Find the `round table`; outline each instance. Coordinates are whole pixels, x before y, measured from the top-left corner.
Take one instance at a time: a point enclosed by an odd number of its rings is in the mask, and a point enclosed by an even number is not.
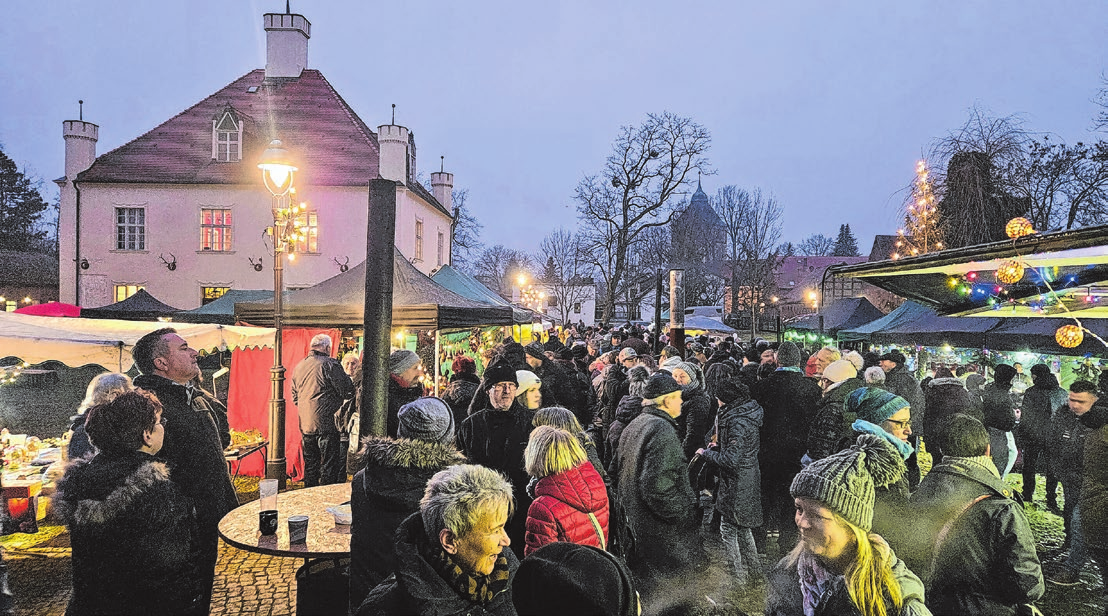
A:
[[[342,558],[350,555],[350,526],[335,524],[333,515],[326,508],[350,501],[351,483],[343,483],[282,492],[277,495],[277,508],[279,517],[276,535],[262,536],[259,530],[260,501],[256,500],[240,506],[224,516],[218,526],[219,535],[229,544],[243,550],[277,556],[309,558]],[[306,543],[289,543],[288,518],[295,515],[307,515],[309,519],[307,539]]]

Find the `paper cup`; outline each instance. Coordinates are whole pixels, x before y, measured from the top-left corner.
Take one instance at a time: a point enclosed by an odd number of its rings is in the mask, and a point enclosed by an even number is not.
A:
[[[305,543],[307,538],[309,516],[298,515],[288,517],[289,539],[289,543]]]

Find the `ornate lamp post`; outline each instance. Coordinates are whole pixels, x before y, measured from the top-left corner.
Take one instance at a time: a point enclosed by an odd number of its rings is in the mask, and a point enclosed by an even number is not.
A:
[[[294,240],[292,228],[295,224],[295,215],[291,206],[291,198],[295,191],[292,186],[294,172],[299,169],[291,164],[289,153],[276,138],[267,146],[257,167],[262,170],[263,182],[272,196],[272,211],[274,223],[270,230],[273,241],[274,263],[274,291],[273,314],[275,331],[274,352],[274,364],[271,370],[271,388],[269,418],[269,430],[270,444],[267,450],[266,478],[278,480],[280,489],[284,490],[286,482],[285,439],[285,401],[283,395],[285,369],[282,364],[283,268],[282,254],[287,250],[287,243]]]

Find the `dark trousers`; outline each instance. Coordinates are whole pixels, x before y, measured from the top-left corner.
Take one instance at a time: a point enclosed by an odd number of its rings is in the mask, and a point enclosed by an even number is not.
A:
[[[1102,593],[1104,593],[1106,602],[1105,613],[1108,616],[1108,549],[1102,548],[1097,548],[1090,546],[1088,550],[1089,555],[1099,569],[1103,580],[1105,581],[1102,587]]]
[[[764,524],[763,529],[768,530],[777,529],[779,533],[778,538],[778,547],[782,555],[786,554],[796,546],[799,538],[799,532],[795,520],[795,502],[789,491],[792,479],[782,482],[782,478],[767,478],[763,476],[762,485],[762,503]],[[759,550],[764,549],[764,534],[760,532],[755,532],[756,546],[760,541]]]
[[[341,446],[340,434],[336,433],[303,435],[302,440],[304,463],[304,481],[305,487],[342,483],[346,481],[345,471],[346,459]]]
[[[1082,483],[1082,477],[1079,475],[1061,476],[1060,481],[1062,485],[1064,501],[1063,512],[1064,526],[1066,537],[1065,543],[1068,547],[1071,544],[1072,536],[1072,521],[1073,511],[1077,504],[1080,498]]]
[[[199,601],[196,612],[198,614],[209,614],[214,583],[215,569],[218,560],[219,544],[219,538],[216,526],[209,526],[202,521],[198,523],[197,540],[198,551],[197,558],[197,574],[203,595]]]
[[[1024,502],[1031,502],[1036,488],[1036,476],[1040,466],[1047,467],[1047,451],[1045,445],[1025,439],[1022,451],[1023,455],[1022,466],[1023,486],[1022,495]],[[1058,483],[1057,479],[1044,468],[1046,475],[1046,494],[1048,503],[1056,503],[1056,492]]]

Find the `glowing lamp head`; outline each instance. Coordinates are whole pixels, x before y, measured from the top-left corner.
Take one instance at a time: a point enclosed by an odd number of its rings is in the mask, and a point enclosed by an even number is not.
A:
[[[267,189],[275,196],[282,196],[290,192],[292,188],[293,173],[298,170],[291,162],[288,150],[284,148],[280,140],[274,139],[263,153],[260,161],[257,166],[263,173],[263,180]]]
[[[1014,260],[1010,260],[1002,263],[996,272],[996,278],[1000,283],[1011,284],[1018,282],[1024,276],[1024,266],[1018,261]]]
[[[1080,345],[1083,341],[1083,332],[1082,328],[1076,325],[1066,325],[1057,329],[1055,334],[1056,342],[1064,348],[1074,348]]]
[[[1013,239],[1036,233],[1032,224],[1027,218],[1021,217],[1017,217],[1012,219],[1006,224],[1005,229],[1007,236]]]

